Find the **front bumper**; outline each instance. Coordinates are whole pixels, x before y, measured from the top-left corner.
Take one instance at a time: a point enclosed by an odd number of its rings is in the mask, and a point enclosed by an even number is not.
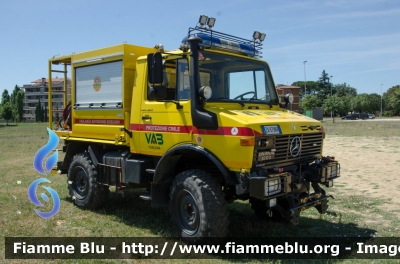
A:
[[[271,208],[276,204],[277,199],[285,199],[291,196],[294,201],[289,210],[298,210],[302,211],[311,207],[316,207],[326,203],[328,198],[333,197],[326,195],[324,190],[318,186],[321,184],[329,187],[333,187],[333,180],[340,177],[340,163],[329,157],[328,157],[315,161],[311,166],[299,166],[297,170],[289,172],[275,173],[269,173],[265,176],[259,177],[254,177],[254,174],[251,174],[248,181],[249,185],[249,191],[250,197],[265,201],[267,206]]]

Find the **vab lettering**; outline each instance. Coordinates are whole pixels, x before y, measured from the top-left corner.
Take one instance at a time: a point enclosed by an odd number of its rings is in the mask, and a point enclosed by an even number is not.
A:
[[[163,135],[159,133],[145,133],[146,140],[148,144],[159,145],[163,145],[164,141],[163,140]]]

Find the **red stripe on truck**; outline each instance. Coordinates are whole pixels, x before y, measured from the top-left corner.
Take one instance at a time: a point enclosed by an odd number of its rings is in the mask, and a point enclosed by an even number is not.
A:
[[[144,124],[130,124],[130,130],[135,131],[146,131],[159,132],[182,133],[190,133],[192,130],[194,134],[209,135],[219,135],[240,136],[258,136],[263,134],[246,127],[220,127],[216,130],[210,130],[198,129],[193,126],[171,125],[166,125]]]
[[[99,125],[124,125],[124,120],[122,119],[83,119],[75,118],[75,124],[80,124]]]

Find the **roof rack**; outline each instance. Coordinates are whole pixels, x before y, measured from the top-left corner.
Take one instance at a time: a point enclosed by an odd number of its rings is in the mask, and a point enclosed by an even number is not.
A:
[[[188,31],[188,35],[182,40],[182,43],[186,43],[187,39],[191,36],[197,36],[203,40],[202,44],[204,48],[212,48],[226,50],[237,53],[243,54],[248,56],[253,57],[261,58],[262,43],[256,40],[250,40],[238,37],[220,32],[212,30],[207,28],[197,26],[194,28],[190,27]]]

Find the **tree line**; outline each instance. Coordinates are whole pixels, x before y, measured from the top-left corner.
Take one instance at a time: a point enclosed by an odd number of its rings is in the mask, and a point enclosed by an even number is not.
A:
[[[7,123],[11,120],[15,122],[23,122],[23,110],[24,104],[23,102],[25,95],[24,91],[17,84],[13,91],[10,95],[7,89],[3,90],[0,106],[0,118],[6,119]],[[47,107],[42,105],[39,98],[39,101],[36,106],[35,113],[36,122],[48,122],[48,112]],[[58,112],[56,115],[58,121]]]
[[[293,83],[292,85],[300,87],[300,94],[303,98],[300,102],[300,108],[302,111],[314,109],[319,106],[324,110],[326,114],[330,113],[331,111],[341,116],[346,115],[350,112],[367,113],[379,114],[381,110],[381,95],[376,93],[368,94],[365,93],[357,94],[357,89],[345,83],[341,84],[333,84],[331,81],[331,77],[324,69],[320,78],[316,81],[298,81]],[[387,116],[400,115],[400,84],[391,88],[383,94],[382,101],[382,115]]]
[[[0,117],[6,120],[8,126],[8,120],[12,120],[15,122],[21,122],[23,118],[23,102],[25,95],[24,91],[17,85],[16,85],[13,91],[10,95],[7,89],[3,90],[0,106]]]

